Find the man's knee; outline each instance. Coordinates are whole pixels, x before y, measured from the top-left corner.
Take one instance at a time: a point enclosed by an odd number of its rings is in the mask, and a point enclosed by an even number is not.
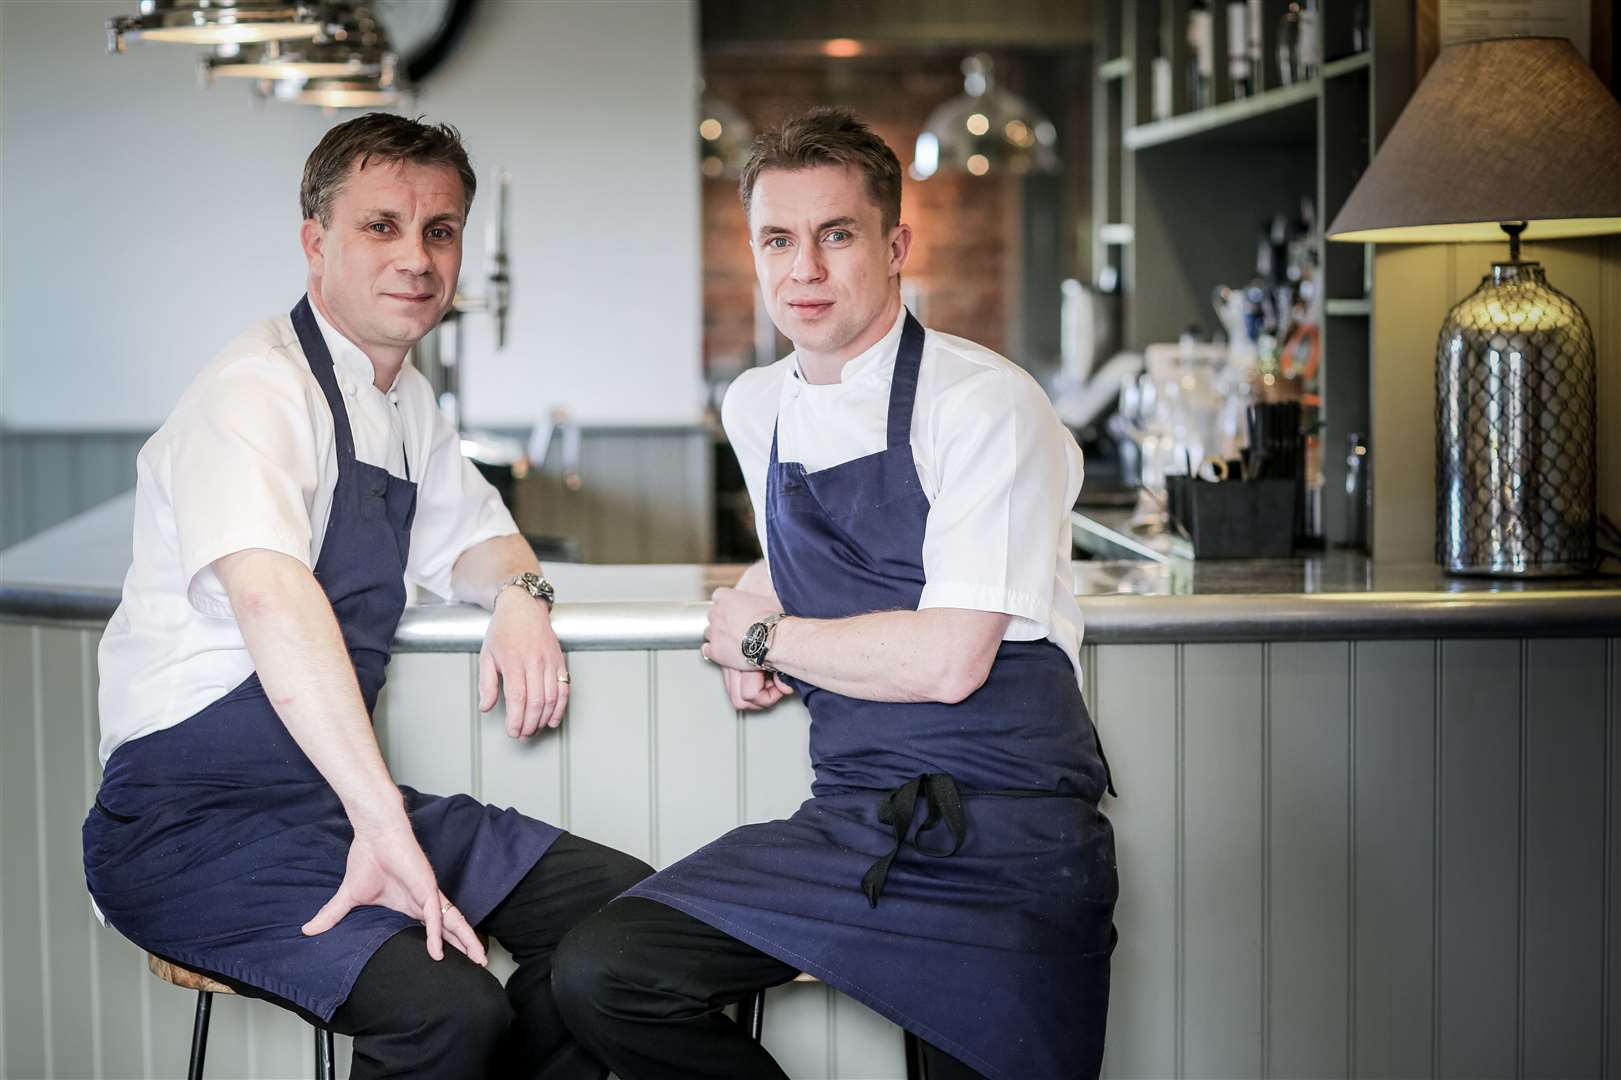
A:
[[[475,1046],[495,1048],[505,1036],[512,1024],[514,1015],[511,1003],[501,984],[479,968],[484,978],[466,981],[445,1004],[446,1015],[443,1022],[457,1034],[458,1039]]]
[[[573,928],[563,937],[553,958],[552,985],[555,1001],[570,1025],[589,1024],[601,1017],[641,1017],[663,1013],[656,1003],[660,996],[653,986],[652,959],[634,921],[624,916],[641,900],[617,900]]]
[[[456,1046],[475,1058],[493,1052],[511,1026],[514,1011],[500,982],[486,970],[476,965],[445,943],[445,959],[435,962],[427,955],[424,929],[418,925],[401,932],[382,946],[363,972],[333,1027],[360,1037],[376,1036],[389,1043],[400,1041],[419,1047],[429,1059]]]
[[[614,849],[605,849],[603,866],[605,902],[618,896],[654,873],[653,868],[639,858]]]

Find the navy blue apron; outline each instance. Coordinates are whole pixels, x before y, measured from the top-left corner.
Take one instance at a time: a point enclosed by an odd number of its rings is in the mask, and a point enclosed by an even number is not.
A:
[[[788,820],[742,826],[628,891],[668,904],[826,982],[995,1080],[1097,1076],[1102,1058],[1117,882],[1112,830],[1097,805],[1108,784],[1107,770],[1070,661],[1058,645],[1044,641],[1002,643],[985,684],[960,704],[870,702],[791,680],[811,713],[812,796]],[[908,313],[890,390],[887,449],[816,473],[778,459],[773,437],[765,516],[772,582],[788,614],[831,619],[882,610],[916,609],[924,584],[922,548],[929,507],[914,466],[909,436],[925,331]]]
[[[108,760],[101,788],[83,827],[86,880],[95,902],[112,926],[143,949],[259,987],[328,1020],[348,995],[361,969],[386,939],[419,921],[379,905],[356,908],[329,932],[306,938],[299,929],[333,896],[342,879],[353,832],[338,798],[277,717],[256,674],[181,724],[121,744]],[[374,711],[405,599],[404,575],[416,498],[416,484],[356,459],[351,428],[327,348],[305,297],[291,314],[301,347],[332,412],[338,471],[328,524],[314,571],[337,617],[368,712]],[[467,796],[436,797],[402,787],[407,813],[441,888],[474,926],[486,917],[548,849],[561,830],[511,811],[489,807]]]

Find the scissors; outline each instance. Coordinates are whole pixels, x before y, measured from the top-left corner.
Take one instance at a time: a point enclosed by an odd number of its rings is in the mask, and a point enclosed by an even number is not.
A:
[[[1209,482],[1224,482],[1229,478],[1230,470],[1226,461],[1213,456],[1207,456],[1201,461],[1196,474],[1197,478]]]

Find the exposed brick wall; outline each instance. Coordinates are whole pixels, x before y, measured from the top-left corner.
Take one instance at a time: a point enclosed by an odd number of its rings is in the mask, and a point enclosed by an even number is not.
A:
[[[928,325],[1005,352],[1015,302],[1020,186],[1010,178],[941,174],[924,181],[903,180],[902,218],[914,228],[914,243],[904,275],[925,290]],[[864,57],[847,60],[724,53],[705,56],[708,91],[740,110],[758,130],[792,113],[820,103],[852,107],[894,148],[904,168],[910,164],[914,142],[931,110],[963,90],[958,55]],[[753,359],[753,268],[735,182],[727,179],[703,180],[705,364],[719,369],[749,366]]]

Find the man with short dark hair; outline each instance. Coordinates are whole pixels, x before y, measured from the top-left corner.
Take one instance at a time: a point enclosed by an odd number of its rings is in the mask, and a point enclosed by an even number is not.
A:
[[[765,708],[797,692],[811,713],[812,796],[790,819],[742,827],[644,881],[569,933],[553,962],[558,1004],[575,1035],[625,1080],[784,1077],[772,1057],[719,1012],[721,1006],[806,971],[919,1036],[928,1080],[1096,1077],[1103,1051],[1117,882],[1111,827],[1097,807],[1110,781],[1079,687],[1080,613],[1072,590],[1068,514],[1081,484],[1081,453],[1036,382],[1006,359],[963,339],[925,329],[903,308],[898,287],[912,233],[900,219],[900,166],[890,148],[847,111],[820,109],[759,137],[741,183],[759,286],[775,323],[796,347],[786,360],[740,375],[726,396],[722,419],[748,483],[767,558],[713,598],[703,654],[719,666],[737,709]]]
[[[255,324],[198,377],[138,458],[133,566],[100,648],[103,783],[83,829],[87,885],[104,919],[142,948],[355,1037],[352,1077],[602,1077],[604,1069],[562,1027],[550,990],[551,956],[562,933],[649,871],[639,860],[462,795],[442,798],[395,786],[370,725],[409,581],[492,610],[479,664],[480,708],[487,711],[505,689],[508,734],[522,739],[563,719],[570,680],[549,616],[552,591],[498,496],[459,453],[459,441],[406,352],[441,320],[454,297],[475,176],[453,128],[373,113],[331,129],[308,159],[301,190],[308,293],[287,316]],[[507,947],[519,965],[505,989],[485,968],[481,931]]]

